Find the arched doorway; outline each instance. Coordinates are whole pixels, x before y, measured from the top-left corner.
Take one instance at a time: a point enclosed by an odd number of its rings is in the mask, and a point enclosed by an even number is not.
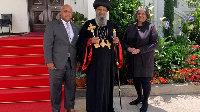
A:
[[[61,7],[64,3],[64,0],[28,0],[28,4],[29,18],[30,30],[33,31],[43,31],[45,30],[45,26],[47,22],[58,19],[60,18],[60,14],[59,14]]]

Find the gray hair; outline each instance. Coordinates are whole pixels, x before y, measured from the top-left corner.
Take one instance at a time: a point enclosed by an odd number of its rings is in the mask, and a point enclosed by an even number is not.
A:
[[[146,14],[148,20],[150,17],[149,9],[146,7],[142,6],[140,7],[136,10],[134,14],[134,18],[137,19],[137,14],[139,10],[144,10]]]

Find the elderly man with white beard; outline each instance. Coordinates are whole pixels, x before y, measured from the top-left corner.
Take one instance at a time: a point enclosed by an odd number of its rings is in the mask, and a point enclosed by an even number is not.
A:
[[[118,49],[119,50],[118,54],[119,58],[119,61],[118,68],[122,67],[123,59],[122,54],[122,50],[121,45],[119,39],[119,34],[117,29],[115,25],[110,21],[106,19],[107,13],[111,7],[110,1],[108,0],[95,0],[93,4],[96,13],[96,17],[94,19],[86,21],[81,30],[79,34],[78,47],[79,60],[82,65],[82,68],[85,72],[87,76],[87,82],[86,105],[86,111],[89,112],[114,112],[113,107],[113,94],[114,78],[115,70],[114,72],[114,67],[116,67],[115,62],[115,54],[114,50]],[[115,44],[117,44],[116,48],[115,49]]]

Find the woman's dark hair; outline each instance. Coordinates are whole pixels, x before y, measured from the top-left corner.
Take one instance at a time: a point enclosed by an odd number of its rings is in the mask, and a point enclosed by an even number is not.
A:
[[[142,6],[140,7],[135,11],[134,16],[136,20],[137,18],[137,14],[139,10],[144,10],[146,14],[148,20],[150,17],[149,9],[146,7]]]

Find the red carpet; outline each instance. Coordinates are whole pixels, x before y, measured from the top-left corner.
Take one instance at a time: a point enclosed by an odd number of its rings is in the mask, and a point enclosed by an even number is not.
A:
[[[43,54],[43,46],[32,46],[26,47],[28,46],[24,47],[25,46],[17,47],[19,46],[11,47],[1,47],[0,45],[0,55],[16,55],[31,54]],[[0,42],[2,41],[1,39]]]
[[[0,61],[1,63],[0,64],[3,65],[15,65],[30,64],[44,64],[44,56],[42,55],[35,55],[31,56],[12,56],[0,57]]]
[[[27,34],[23,35],[23,37],[43,37],[44,35],[44,31],[39,31],[35,32],[31,32]]]
[[[23,87],[27,87],[42,86],[49,86],[47,85],[49,82],[49,76],[47,75],[39,75],[37,76],[33,76],[17,77],[1,77],[0,86],[0,88],[10,88]],[[1,89],[0,92],[1,94]],[[35,83],[36,82],[38,83]]]
[[[48,100],[50,99],[50,96],[49,87],[42,87],[40,88],[28,88],[12,89],[4,89],[0,90],[0,102],[12,102],[27,101],[33,101]]]
[[[43,36],[44,32],[35,32],[22,36],[17,35],[17,36],[4,37],[0,38],[0,112],[50,112],[51,110],[50,102],[37,102],[38,101],[50,100],[49,78],[48,74],[48,70],[45,65],[43,51]],[[36,102],[38,103],[10,103],[12,102]],[[9,104],[3,104],[7,102]],[[39,109],[41,111],[36,111]]]
[[[26,103],[20,103],[4,104],[0,104],[0,112],[52,112],[50,106],[51,108],[51,105],[49,101],[47,102],[42,102]],[[63,102],[62,101],[61,112],[64,112]]]
[[[17,35],[17,36],[4,37],[0,38],[0,112],[51,112],[50,97],[49,79],[48,70],[45,64],[43,50],[43,38],[44,32],[32,32],[22,36]],[[64,112],[63,103],[62,104],[61,112]]]
[[[0,71],[1,77],[6,76],[12,76],[25,75],[29,75],[27,76],[32,75],[36,75],[34,76],[44,74],[48,74],[48,70],[46,66],[44,65],[24,65],[22,66],[2,66],[0,67]]]
[[[0,38],[0,43],[1,41],[0,45],[1,47],[12,46],[19,46],[21,47],[25,46],[29,47],[29,45],[43,45],[43,37],[27,37],[15,36],[11,36],[9,37],[4,37]]]

